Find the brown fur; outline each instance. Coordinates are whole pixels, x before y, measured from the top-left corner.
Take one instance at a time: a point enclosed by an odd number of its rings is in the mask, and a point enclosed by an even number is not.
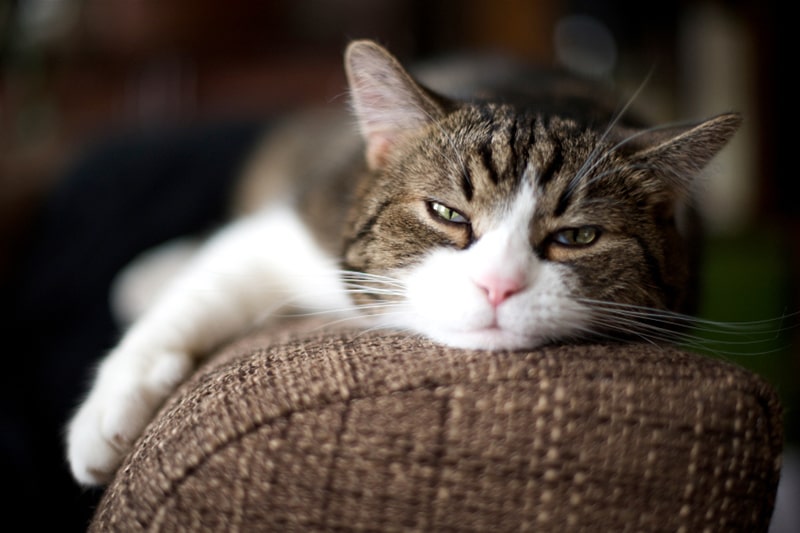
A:
[[[680,220],[698,174],[734,133],[741,119],[729,113],[693,125],[656,129],[637,129],[633,122],[609,113],[605,104],[584,97],[579,107],[573,98],[566,107],[556,94],[546,99],[547,89],[513,86],[490,93],[483,87],[473,88],[480,99],[455,101],[434,93],[414,82],[397,61],[375,43],[361,42],[351,45],[347,59],[348,75],[365,145],[334,167],[312,172],[311,183],[298,197],[322,244],[341,253],[342,267],[381,275],[412,265],[435,247],[465,248],[480,239],[485,225],[497,218],[525,179],[531,182],[536,192],[536,209],[530,224],[530,246],[540,259],[568,266],[574,296],[667,310],[686,311],[692,298],[692,244]],[[588,246],[563,246],[554,238],[561,229],[588,226],[597,228],[599,237]],[[471,224],[445,223],[425,206],[434,199],[467,216]],[[322,150],[316,145],[305,153],[312,159]],[[588,85],[583,94],[591,95],[594,89]],[[348,132],[348,123],[342,122],[342,132]],[[525,92],[539,96],[525,100]]]

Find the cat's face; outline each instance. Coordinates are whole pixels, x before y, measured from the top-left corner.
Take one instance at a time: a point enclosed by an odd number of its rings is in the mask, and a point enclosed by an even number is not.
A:
[[[349,227],[344,258],[346,268],[364,273],[354,299],[391,326],[409,329],[450,345],[474,348],[524,348],[581,335],[622,329],[597,311],[604,305],[632,306],[636,308],[679,309],[685,300],[690,275],[688,246],[679,229],[675,210],[690,188],[688,183],[731,135],[738,120],[734,115],[685,129],[638,132],[609,124],[543,115],[536,110],[495,103],[447,103],[419,88],[387,53],[370,42],[351,46],[347,60],[355,107],[367,142],[367,157],[371,170],[361,185]]]

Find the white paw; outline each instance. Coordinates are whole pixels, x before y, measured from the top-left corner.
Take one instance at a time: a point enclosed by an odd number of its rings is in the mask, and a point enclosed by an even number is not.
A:
[[[67,456],[73,476],[81,485],[101,485],[109,482],[123,459],[145,428],[162,402],[185,378],[191,369],[191,358],[186,354],[170,352],[150,353],[143,358],[132,357],[130,353],[114,352],[103,363],[90,393],[70,422],[67,431]]]

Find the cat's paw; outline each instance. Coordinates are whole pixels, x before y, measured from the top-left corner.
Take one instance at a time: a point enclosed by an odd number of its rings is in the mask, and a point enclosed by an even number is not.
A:
[[[83,404],[71,421],[68,429],[67,444],[68,459],[73,476],[81,485],[102,485],[108,483],[125,455],[141,432],[151,413],[146,402],[139,399],[135,390],[121,391],[114,394],[99,394],[90,396]]]
[[[67,458],[74,478],[82,485],[102,485],[109,482],[123,459],[131,449],[162,402],[186,377],[191,369],[191,358],[185,354],[168,352],[151,359],[153,365],[131,364],[131,359],[113,354],[102,365],[93,388],[70,422],[67,431]]]

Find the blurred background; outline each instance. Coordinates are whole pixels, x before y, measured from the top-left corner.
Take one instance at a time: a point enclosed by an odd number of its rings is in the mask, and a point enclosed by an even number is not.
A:
[[[629,96],[650,76],[635,106],[654,122],[696,119],[733,109],[745,116],[744,128],[714,164],[700,201],[708,228],[701,316],[720,322],[761,322],[736,329],[748,335],[707,336],[702,351],[747,366],[774,384],[784,401],[790,459],[800,440],[800,330],[792,313],[800,309],[800,211],[792,158],[797,105],[786,70],[796,63],[777,1],[333,0],[0,0],[0,289],[6,370],[2,390],[3,465],[18,493],[9,504],[44,499],[59,509],[60,530],[82,530],[98,493],[78,490],[67,476],[61,453],[61,426],[85,385],[88,369],[117,336],[104,299],[113,273],[141,249],[182,233],[202,230],[224,214],[224,199],[242,160],[266,123],[281,113],[309,105],[340,105],[345,101],[341,53],[351,38],[375,38],[406,62],[452,52],[494,51],[612,81]]]

